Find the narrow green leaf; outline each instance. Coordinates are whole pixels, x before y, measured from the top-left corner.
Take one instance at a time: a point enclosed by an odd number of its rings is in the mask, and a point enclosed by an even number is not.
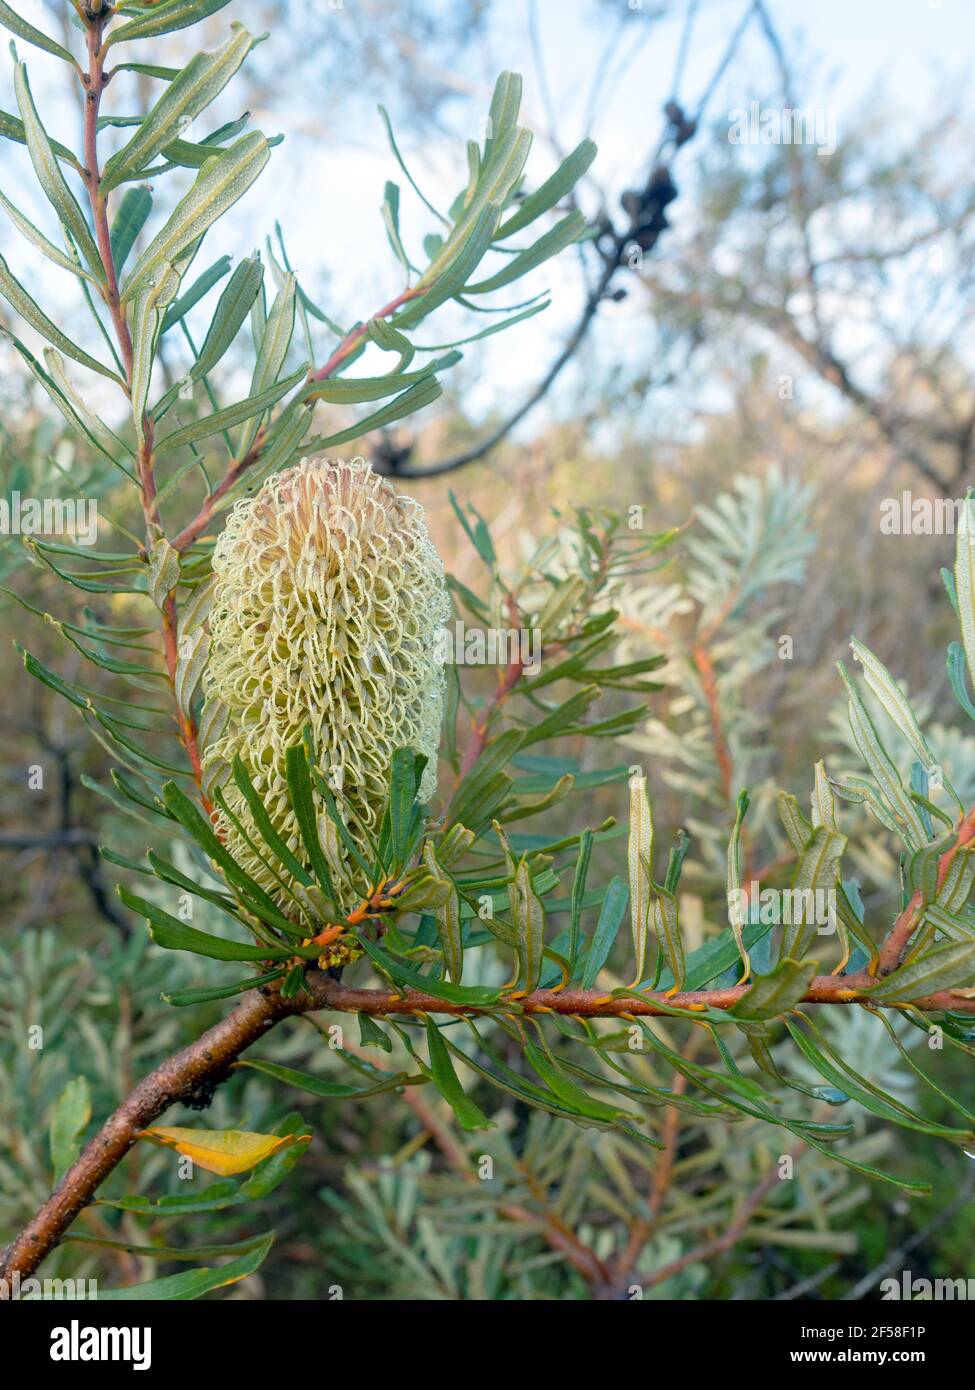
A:
[[[975,846],[967,845],[959,848],[955,853],[948,867],[944,880],[936,898],[937,905],[943,910],[952,914],[959,914],[968,903],[975,880]]]
[[[29,154],[42,190],[67,228],[96,279],[103,283],[105,274],[97,247],[82,209],[66,183],[53,148],[36,110],[30,88],[25,65],[17,62],[14,74],[15,89]]]
[[[111,30],[106,39],[106,47],[121,42],[153,37],[197,24],[224,7],[230,0],[164,0],[122,25]]]
[[[870,1113],[889,1122],[911,1130],[962,1143],[971,1142],[971,1136],[965,1131],[948,1127],[926,1119],[917,1114],[859,1074],[832,1053],[809,1018],[803,1016],[801,1024],[788,1017],[783,1020],[788,1031],[807,1059],[827,1082],[848,1095]],[[817,1046],[807,1029],[815,1032],[821,1045]]]
[[[919,813],[905,790],[900,774],[883,744],[856,685],[850,677],[843,663],[839,662],[837,667],[847,689],[850,726],[859,749],[875,780],[881,794],[896,819],[901,835],[912,849],[921,848],[927,838]]]
[[[663,890],[656,890],[651,898],[651,918],[659,947],[670,968],[674,983],[673,987],[678,990],[683,989],[685,973],[685,963],[683,945],[679,924],[678,905],[675,897]],[[642,968],[636,977],[638,983],[643,973]]]
[[[330,1081],[319,1076],[261,1059],[244,1058],[234,1064],[235,1069],[248,1068],[304,1091],[321,1099],[361,1099],[420,1082],[423,1078],[411,1076],[403,1072],[383,1074],[382,1079],[371,1086],[357,1087]]]
[[[293,374],[269,387],[257,395],[211,413],[182,427],[177,428],[161,438],[156,445],[157,456],[197,441],[263,413],[283,397],[306,375],[308,365],[302,365]]]
[[[780,790],[777,794],[777,807],[781,822],[794,851],[799,854],[810,837],[813,828],[800,811],[797,798]]]
[[[300,451],[298,447],[311,425],[311,410],[299,399],[291,401],[270,424],[257,466],[244,472],[238,483],[227,491],[220,500],[215,510],[221,510],[234,504],[240,497],[253,495],[267,478],[276,472],[280,466],[294,459]]]
[[[113,263],[117,273],[121,273],[136,241],[147,221],[152,209],[153,199],[151,190],[145,184],[126,190],[121,200],[112,222],[110,235]]]
[[[442,253],[417,284],[426,287],[424,293],[411,301],[397,313],[393,322],[400,329],[413,327],[440,305],[460,293],[490,247],[496,233],[501,210],[498,202],[489,199],[482,208],[472,226],[461,236],[449,238]]]
[[[532,1067],[558,1099],[580,1115],[606,1124],[615,1125],[621,1117],[634,1118],[629,1112],[594,1099],[579,1087],[555,1064],[554,1059],[531,1042],[525,1046],[525,1056]]]
[[[261,919],[300,937],[303,933],[285,918],[267,893],[248,875],[227,850],[216,834],[212,826],[186,794],[174,782],[167,782],[163,788],[163,798],[167,809],[211,859],[216,863],[252,912]]]
[[[217,283],[227,274],[230,268],[231,260],[230,255],[224,255],[196,279],[189,289],[170,305],[161,323],[160,334],[163,335],[183,319],[186,315],[209,291]]]
[[[823,760],[819,760],[814,766],[815,784],[811,798],[812,826],[824,825],[831,829],[837,829],[835,797]]]
[[[296,305],[296,277],[289,273],[275,298],[269,313],[251,381],[250,398],[258,397],[276,384],[284,365],[294,332]],[[259,415],[253,417],[241,437],[238,447],[238,457],[246,457],[261,423]]]
[[[225,1243],[214,1243],[192,1247],[181,1247],[156,1244],[140,1244],[132,1241],[92,1235],[81,1231],[66,1233],[64,1240],[75,1241],[101,1248],[124,1251],[161,1261],[191,1261],[235,1255],[252,1250],[266,1239],[267,1232],[238,1241]]]
[[[407,337],[391,326],[384,318],[377,316],[370,320],[367,326],[367,337],[385,352],[396,352],[400,358],[391,373],[396,374],[405,371],[414,357],[416,349]]]
[[[234,24],[231,38],[216,51],[197,53],[179,75],[169,84],[161,97],[141,122],[134,137],[107,161],[103,170],[102,191],[107,192],[128,176],[145,169],[155,155],[172,141],[180,138],[194,118],[213,102],[240,67],[256,41],[241,24]]]
[[[174,1007],[187,1007],[231,997],[254,988],[259,988],[282,978],[288,971],[289,967],[285,965],[261,974],[254,974],[228,985],[173,991],[164,991],[161,996],[164,1002]]]
[[[916,716],[907,699],[884,664],[863,644],[853,637],[849,643],[855,659],[861,663],[866,684],[913,750],[915,755],[926,769],[935,764],[936,760],[920,728]]]
[[[538,742],[556,737],[585,731],[591,735],[601,727],[597,724],[584,725],[581,718],[603,693],[598,685],[590,684],[572,694],[555,709],[528,729],[525,733],[522,745],[526,748]],[[645,715],[645,707],[641,705],[640,709]],[[607,724],[616,724],[615,719]]]
[[[652,886],[653,823],[645,776],[633,776],[630,782],[630,805],[628,847],[628,872],[631,927],[635,961],[635,982],[643,978],[651,912]]]
[[[274,827],[269,814],[240,757],[236,755],[233,765],[233,774],[236,785],[244,796],[256,826],[268,847],[293,877],[304,886],[312,886],[313,879]]]
[[[383,205],[381,210],[391,248],[408,275],[413,268],[402,243],[399,223],[399,186],[388,180],[385,185]]]
[[[220,891],[207,887],[182,872],[151,849],[146,849],[146,858],[154,875],[163,881],[215,905],[232,916],[236,914],[237,906],[233,898],[225,891]],[[119,857],[103,847],[100,852],[109,862],[118,863]]]
[[[404,867],[410,844],[416,794],[415,755],[411,748],[399,748],[392,753],[389,777],[390,863],[394,873]]]
[[[392,1052],[392,1041],[388,1035],[375,1021],[370,1015],[360,1011],[358,1019],[360,1034],[360,1046],[377,1046],[387,1053]]]
[[[327,861],[321,842],[310,773],[304,745],[298,744],[286,750],[285,759],[287,780],[292,806],[311,869],[319,884],[330,898],[335,898]]]
[[[131,893],[119,884],[118,893],[125,905],[145,918],[149,924],[151,939],[166,949],[182,950],[219,960],[232,961],[250,960],[257,961],[288,959],[296,953],[294,949],[273,948],[265,945],[251,945],[209,935],[187,925],[152,903]]]
[[[690,848],[691,838],[683,828],[677,828],[677,844],[671,849],[668,861],[668,867],[664,887],[669,894],[676,895],[680,880],[683,864]]]
[[[790,882],[789,912],[782,938],[780,959],[802,960],[818,930],[835,929],[835,907],[833,898],[820,896],[836,892],[841,860],[847,844],[846,837],[824,825],[818,825],[800,854]],[[828,920],[818,921],[818,910],[823,901],[828,904]]]
[[[306,401],[321,400],[334,404],[359,404],[393,395],[409,386],[421,383],[436,371],[453,365],[459,358],[459,354],[450,354],[417,371],[371,377],[350,377],[311,383],[303,396]]]
[[[597,148],[593,141],[587,137],[567,156],[552,175],[540,185],[536,191],[522,199],[517,210],[499,227],[498,240],[504,239],[527,226],[553,207],[572,190],[591,165],[597,153]]]
[[[426,1021],[426,1029],[432,1079],[438,1091],[449,1104],[462,1128],[467,1131],[473,1131],[493,1128],[494,1124],[465,1093],[458,1079],[448,1050],[435,1023],[428,1017]]]
[[[130,390],[133,421],[137,436],[140,441],[144,438],[146,408],[161,324],[166,308],[178,292],[180,281],[179,272],[169,263],[160,266],[158,275],[147,281],[135,297],[131,315],[132,327],[133,359]]]
[[[70,340],[41,309],[10,272],[5,259],[0,255],[0,292],[27,323],[49,342],[58,347],[66,356],[115,382],[120,384],[120,379],[115,372],[98,361]]]
[[[932,903],[925,908],[925,920],[931,923],[945,936],[954,941],[971,940],[975,935],[975,918],[970,909],[966,909],[961,915],[948,913],[936,904]]]
[[[452,800],[448,814],[448,823],[452,825],[459,823],[476,827],[483,823],[483,807],[486,788],[511,760],[524,741],[524,736],[521,730],[509,729],[490,740],[475,762]]]
[[[51,689],[77,707],[87,712],[94,712],[93,696],[85,689],[65,680],[47,667],[36,657],[15,643],[22,656],[25,668],[32,677]],[[143,730],[154,727],[146,721],[128,720],[122,718],[117,721],[128,727]]]
[[[515,128],[521,102],[523,82],[520,74],[505,69],[496,80],[489,112],[484,149],[483,165],[487,165],[495,154],[499,143]]]
[[[747,791],[743,790],[739,792],[736,808],[736,817],[727,848],[727,896],[729,920],[738,948],[743,967],[742,980],[750,974],[750,962],[743,938],[745,916],[741,883],[741,859],[740,842],[741,828],[750,803]]]
[[[511,913],[517,933],[518,952],[522,967],[522,988],[529,993],[538,987],[543,961],[545,922],[545,914],[542,901],[534,889],[531,874],[526,860],[522,860],[517,867],[514,883],[509,890],[512,896]]]
[[[226,144],[245,131],[250,121],[250,113],[245,112],[242,116],[223,125],[209,134],[200,143],[179,139],[174,140],[161,152],[167,164],[153,166],[144,174],[156,176],[174,166],[198,169],[217,152],[219,146]],[[268,138],[268,147],[272,148],[283,141],[283,135]],[[129,174],[126,179],[139,178],[141,174]]]
[[[623,919],[629,894],[628,885],[622,877],[616,876],[610,881],[603,899],[598,920],[589,948],[582,980],[583,989],[593,989],[599,973],[608,958]]]
[[[969,717],[975,720],[975,706],[968,692],[965,673],[966,669],[966,654],[960,643],[953,642],[948,646],[947,659],[947,667],[949,679],[953,692],[958,702]]]
[[[75,260],[51,242],[6,198],[0,191],[0,204],[4,209],[11,221],[21,234],[54,263],[73,274],[94,284],[98,283],[93,275],[87,271]]]
[[[44,349],[45,364],[52,379],[82,423],[90,438],[103,453],[124,471],[128,472],[120,462],[121,455],[132,455],[131,446],[123,442],[115,432],[97,415],[90,409],[87,403],[75,388],[67,376],[63,359],[53,346]]]
[[[784,958],[769,974],[756,974],[753,983],[742,998],[728,1010],[729,1015],[742,1020],[757,1021],[770,1020],[790,1011],[804,996],[816,970],[816,962],[799,962]]]
[[[263,1262],[275,1239],[272,1231],[248,1253],[212,1268],[206,1267],[185,1271],[139,1284],[112,1289],[99,1288],[98,1301],[189,1301],[215,1290],[228,1287],[253,1274]],[[219,5],[227,0],[217,0]]]
[[[975,939],[969,938],[962,941],[939,942],[918,959],[901,967],[875,985],[864,991],[870,999],[884,1002],[907,1001],[946,990],[975,988]]]
[[[78,65],[72,54],[61,45],[21,17],[7,4],[0,0],[0,24],[31,44],[67,62],[77,68]]]
[[[389,115],[383,106],[379,105],[378,110],[385,127],[388,140],[393,154],[402,171],[416,194],[432,214],[442,222],[447,223],[447,219],[427,200],[413,178],[403,159],[397,144]]]
[[[190,373],[192,380],[198,380],[209,372],[222,358],[234,340],[249,312],[262,285],[264,269],[259,257],[255,255],[242,260],[236,268],[221,295],[196,362]]]
[[[185,639],[185,650],[181,648],[177,663],[174,681],[174,691],[178,708],[185,714],[190,714],[193,698],[207,662],[209,651],[209,634],[202,628],[192,636]]]
[[[429,405],[442,394],[442,387],[435,376],[429,376],[409,388],[386,405],[347,428],[329,436],[318,436],[304,446],[303,452],[310,454],[329,448],[354,441],[373,431],[385,428],[399,420],[413,414]]]
[[[489,293],[505,286],[520,278],[580,239],[588,225],[582,212],[573,211],[536,241],[533,245],[510,259],[508,264],[487,279],[465,286],[464,294],[469,295]]]
[[[485,986],[463,986],[423,975],[404,962],[390,954],[364,936],[359,936],[359,942],[370,959],[399,985],[403,985],[453,1004],[483,1009],[499,1002],[500,990]]]
[[[541,298],[543,302],[535,303],[521,312],[513,314],[503,320],[475,333],[450,342],[439,344],[415,344],[415,350],[424,352],[444,350],[461,347],[494,335],[505,330],[546,310],[552,305],[546,291]]]
[[[0,138],[7,139],[27,146],[27,138],[24,124],[20,119],[5,111],[0,110]],[[58,159],[71,165],[80,174],[82,166],[73,152],[58,142],[51,140],[50,145]]]
[[[122,287],[122,300],[127,301],[167,262],[173,261],[201,238],[213,223],[238,201],[260,174],[269,159],[268,141],[262,134],[255,132],[242,138],[206,162],[190,190],[177,205],[167,222],[143,253]]]
[[[569,974],[571,979],[574,975],[579,952],[581,917],[593,841],[592,831],[587,828],[580,838],[579,847],[571,893],[571,907],[569,949]]]
[[[455,884],[444,873],[434,851],[432,843],[428,841],[424,846],[423,855],[424,862],[435,880],[448,885],[449,891],[442,902],[435,905],[433,911],[445,966],[451,980],[455,983],[460,983],[463,969],[463,949],[460,896]]]
[[[157,65],[136,63],[121,63],[115,65],[115,71],[129,71],[156,78],[168,82],[179,76],[180,69]]]
[[[0,328],[0,332],[8,336],[15,349],[68,424],[74,430],[97,450],[105,454],[134,483],[138,483],[135,474],[122,463],[119,457],[111,452],[111,446],[104,443],[100,433],[93,432],[89,424],[90,412],[79,408],[79,397],[72,387],[66,385],[63,370],[63,361],[57,357],[62,369],[59,376],[49,375],[19,339]],[[45,361],[50,361],[47,355],[56,352],[52,347],[45,350]],[[127,448],[119,446],[119,454],[130,452]]]

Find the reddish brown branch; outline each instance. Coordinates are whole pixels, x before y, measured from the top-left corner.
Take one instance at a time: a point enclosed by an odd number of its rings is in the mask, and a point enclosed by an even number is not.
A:
[[[745,995],[750,985],[737,985],[719,989],[690,991],[669,995],[665,992],[647,992],[637,996],[578,989],[539,989],[526,996],[512,996],[511,1003],[523,1012],[535,1015],[547,1013],[581,1017],[665,1016],[673,1007],[693,1011],[729,1009]],[[358,989],[327,978],[316,983],[314,1007],[376,1015],[439,1013],[458,1016],[482,1015],[486,1009],[441,999],[424,992],[408,989],[402,991]],[[815,976],[801,1002],[813,1004],[870,1004],[868,989],[878,981],[865,972],[840,976]],[[956,991],[947,990],[911,1000],[912,1006],[925,1011],[953,1011],[975,1014],[975,1001]]]
[[[104,298],[110,312],[122,355],[127,385],[131,378],[133,355],[131,336],[120,300],[117,274],[112,251],[106,194],[102,193],[97,146],[98,119],[102,95],[108,80],[104,72],[104,55],[101,45],[101,38],[106,20],[105,15],[96,13],[89,21],[87,33],[88,71],[80,75],[85,91],[84,118],[84,148],[85,166],[83,178],[89,196],[96,242],[106,276]]]
[[[182,552],[197,540],[212,520],[215,509],[242,475],[259,460],[264,449],[267,435],[266,426],[262,425],[258,430],[253,444],[243,459],[232,462],[225,475],[218,485],[206,498],[197,514],[171,542],[175,551]]]
[[[89,198],[96,241],[105,275],[105,285],[102,293],[113,323],[125,372],[125,389],[130,395],[133,364],[133,345],[125,311],[120,298],[118,276],[111,244],[107,194],[102,190],[97,141],[101,98],[109,79],[104,72],[105,51],[101,41],[107,18],[102,5],[92,5],[87,21],[88,70],[80,75],[85,90],[84,137],[85,168],[83,178]],[[178,616],[175,595],[171,594],[164,603],[162,613],[162,632],[165,661],[173,693],[177,728],[198,785],[203,781],[196,725],[192,714],[183,711],[175,700],[175,680],[178,662]],[[164,534],[158,509],[153,446],[153,421],[147,410],[142,417],[137,466],[148,547]],[[201,788],[201,798],[208,812],[211,807]]]
[[[649,1216],[636,1215],[630,1225],[628,1241],[616,1264],[616,1278],[619,1283],[629,1277],[644,1247],[663,1208],[670,1185],[679,1145],[681,1112],[675,1104],[667,1107],[662,1124],[660,1137],[664,1147],[660,1153],[654,1170],[648,1204]],[[680,1097],[686,1092],[689,1078],[686,1072],[675,1072],[670,1089],[675,1096]],[[693,1044],[703,1035],[698,1030],[689,1041]]]
[[[690,1250],[670,1263],[655,1270],[649,1275],[635,1281],[645,1288],[658,1286],[694,1264],[707,1262],[730,1250],[743,1236],[750,1221],[772,1190],[779,1175],[778,1163],[773,1163],[744,1201],[737,1214],[724,1232],[710,1240]],[[789,1156],[794,1160],[807,1146],[801,1143],[794,1147]]]
[[[518,683],[524,670],[519,650],[499,677],[495,690],[477,717],[472,720],[471,734],[463,754],[457,781],[459,787],[485,748],[493,719]],[[509,594],[507,600],[509,619],[516,629],[521,625],[521,619],[515,599]]]
[[[368,331],[368,321],[358,325],[349,332],[322,367],[309,374],[309,381],[321,381],[327,379],[351,354]],[[406,303],[413,299],[420,297],[433,286],[429,285],[424,287],[414,286],[403,291],[374,314],[373,318],[388,318]]]
[[[911,938],[923,915],[924,900],[921,891],[917,890],[895,921],[891,930],[880,949],[878,971],[879,975],[887,975],[897,968],[903,959]],[[953,861],[960,849],[975,839],[975,808],[971,808],[960,824],[955,843],[939,858],[937,888],[941,888]]]
[[[229,1065],[287,1012],[279,997],[254,992],[248,993],[232,1013],[144,1078],[91,1142],[61,1180],[52,1195],[0,1259],[0,1276],[9,1279],[16,1271],[26,1278],[58,1243],[61,1237],[136,1141],[140,1131],[152,1124],[170,1105],[179,1102],[205,1102],[228,1073]]]
[[[352,988],[314,971],[308,977],[308,989],[295,1001],[285,1003],[275,991],[247,993],[231,1014],[144,1079],[68,1171],[49,1200],[9,1248],[0,1264],[0,1277],[33,1272],[136,1141],[138,1134],[174,1103],[206,1099],[227,1076],[231,1063],[249,1046],[285,1017],[322,1009],[382,1016],[430,1013],[470,1015],[487,1011],[449,1002],[423,992]],[[742,997],[747,986],[689,992],[669,997],[657,992],[634,998],[580,990],[538,990],[511,1003],[529,1014],[557,1013],[582,1017],[660,1016],[669,1007],[726,1009]],[[825,1004],[868,1002],[857,992],[875,981],[864,973],[844,977],[820,976],[813,980],[803,1002]],[[975,1014],[975,1001],[949,990],[911,1001],[914,1007],[927,1011],[951,1010]]]

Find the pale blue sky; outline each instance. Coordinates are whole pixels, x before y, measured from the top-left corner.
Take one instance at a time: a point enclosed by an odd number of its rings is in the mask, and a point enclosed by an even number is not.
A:
[[[212,235],[206,263],[224,250],[245,253],[261,242],[279,208],[288,233],[292,258],[337,318],[365,317],[402,287],[400,273],[388,250],[378,210],[386,177],[401,179],[386,146],[371,90],[337,108],[326,91],[294,82],[275,95],[268,110],[254,111],[255,122],[288,137],[259,184]],[[916,129],[938,97],[962,83],[971,69],[975,0],[768,0],[782,37],[805,66],[799,104],[834,108],[841,133],[859,103],[882,91],[905,130]],[[594,173],[614,204],[621,189],[644,175],[661,127],[660,108],[669,91],[687,6],[678,3],[667,18],[649,25],[639,13],[628,17],[621,51],[630,55],[627,66],[604,85],[593,132],[601,147]],[[561,144],[570,148],[585,132],[593,73],[630,0],[536,0],[537,30]],[[582,291],[572,256],[540,271],[513,298],[550,286],[556,299],[548,313],[491,341],[472,365],[466,400],[476,413],[512,400],[548,361],[577,311]],[[494,74],[504,66],[524,72],[526,114],[545,128],[547,115],[529,31],[527,0],[497,0],[486,41],[472,46],[456,67],[459,96],[444,109],[444,123],[462,136],[479,134]],[[700,0],[679,95],[693,108],[747,7],[747,0]],[[768,49],[754,19],[736,59],[710,101],[708,118],[722,121],[733,106],[775,90]],[[403,143],[414,171],[434,201],[446,205],[466,176],[463,145],[443,135],[417,141],[405,133]],[[74,143],[77,115],[56,94],[57,61],[21,43],[43,113],[57,136]],[[49,271],[4,225],[0,226],[0,247],[39,297],[56,276],[55,305],[71,279]],[[5,192],[53,233],[44,206],[25,178],[26,160],[6,145],[1,180]],[[642,310],[637,296],[620,306],[605,306],[593,351],[636,321]],[[473,328],[469,316],[447,314],[422,327],[421,340],[436,341]],[[414,247],[433,225],[404,188],[404,227]],[[552,150],[539,138],[529,163],[529,181],[541,179],[552,168]],[[344,10],[319,0],[329,25],[349,22],[349,10],[376,0],[344,0]],[[192,52],[192,30],[174,36],[170,62]],[[13,107],[9,73],[0,63],[0,106]],[[246,3],[223,10],[214,23],[248,17]],[[309,115],[325,117],[328,139],[307,132]],[[680,157],[686,166],[696,159],[693,144]],[[220,109],[237,115],[239,97]],[[39,23],[38,9],[27,0],[30,17]]]

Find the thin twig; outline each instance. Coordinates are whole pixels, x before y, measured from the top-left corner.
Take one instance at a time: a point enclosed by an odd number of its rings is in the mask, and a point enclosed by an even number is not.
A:
[[[541,1210],[534,1211],[512,1201],[498,1203],[497,1212],[522,1227],[529,1225],[537,1229],[550,1246],[566,1256],[569,1263],[590,1283],[604,1282],[610,1275],[607,1267],[591,1248],[547,1206],[543,1194],[534,1193]],[[470,1155],[452,1131],[448,1120],[442,1119],[428,1102],[419,1087],[406,1087],[402,1094],[403,1101],[437,1145],[452,1170],[471,1184],[477,1185],[478,1180],[472,1169]],[[366,1057],[366,1050],[346,1039],[344,1048],[358,1056]],[[369,1057],[370,1064],[385,1072],[393,1069],[389,1064],[375,1057]]]
[[[217,1086],[227,1079],[231,1065],[246,1048],[285,1018],[322,1009],[390,1017],[437,1013],[461,1016],[491,1013],[493,1009],[452,1002],[423,992],[351,988],[315,970],[306,976],[306,987],[296,1000],[284,1001],[273,986],[247,994],[225,1019],[147,1076],[110,1119],[63,1178],[54,1193],[0,1260],[0,1277],[32,1273],[136,1141],[140,1132],[176,1102],[207,1103]],[[651,992],[638,998],[580,990],[538,990],[510,1002],[510,1010],[537,1015],[549,1013],[583,1017],[653,1016],[671,1013],[673,1009],[728,1008],[742,997],[748,986],[672,995]],[[857,992],[877,982],[866,973],[841,977],[823,975],[812,980],[802,1003],[851,1004],[863,999]],[[950,990],[910,1001],[917,1010],[941,1012],[947,1010],[975,1014],[975,1000]]]

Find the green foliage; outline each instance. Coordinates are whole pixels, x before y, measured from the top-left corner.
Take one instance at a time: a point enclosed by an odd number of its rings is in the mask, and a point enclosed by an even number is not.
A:
[[[420,345],[411,334],[436,308],[451,301],[471,310],[589,233],[581,213],[558,209],[596,153],[586,140],[531,194],[523,186],[531,135],[519,122],[521,78],[505,72],[495,86],[484,144],[468,143],[466,181],[445,214],[430,205],[406,168],[384,111],[394,158],[438,225],[417,255],[401,234],[399,186],[387,184],[382,212],[392,252],[409,283],[383,308],[345,332],[307,296],[278,239],[232,269],[226,257],[187,280],[207,233],[255,184],[279,141],[236,121],[192,143],[181,137],[234,77],[258,41],[236,23],[224,44],[175,70],[137,65],[165,89],[142,116],[99,118],[121,143],[83,182],[95,225],[69,185],[81,163],[50,138],[16,57],[17,117],[2,117],[0,136],[24,145],[65,244],[63,250],[4,198],[5,211],[28,242],[75,277],[112,364],[70,339],[0,259],[0,293],[48,346],[41,362],[15,337],[21,360],[83,445],[134,485],[145,523],[144,542],[114,521],[125,548],[110,551],[29,539],[30,559],[107,607],[74,624],[41,612],[78,659],[95,668],[84,684],[24,650],[26,672],[75,708],[115,765],[101,796],[154,837],[144,856],[106,848],[102,857],[126,877],[118,892],[173,969],[135,938],[103,980],[150,980],[181,1018],[259,985],[302,1014],[346,968],[382,982],[361,1008],[361,1045],[389,1056],[380,1066],[338,1042],[335,1061],[250,1055],[235,1066],[235,1084],[293,1089],[316,1102],[442,1098],[456,1124],[498,1159],[503,1185],[482,1195],[459,1170],[455,1230],[420,1212],[420,1169],[348,1178],[349,1199],[325,1195],[344,1229],[360,1218],[426,1295],[561,1292],[569,1276],[484,1239],[530,1192],[537,1230],[560,1229],[592,1199],[615,1216],[633,1203],[632,1176],[668,1148],[667,1117],[686,1118],[702,1141],[724,1136],[707,1165],[723,1201],[738,1183],[729,1129],[752,1136],[748,1167],[775,1128],[847,1172],[921,1193],[927,1184],[878,1166],[862,1115],[965,1149],[975,1134],[880,1085],[799,1007],[813,989],[859,1014],[891,1005],[923,1029],[929,1003],[950,1049],[969,1057],[975,926],[971,811],[942,770],[916,711],[885,665],[857,641],[862,682],[841,666],[853,739],[868,774],[833,778],[817,763],[807,819],[795,799],[759,776],[762,729],[747,696],[770,667],[776,607],[757,607],[770,587],[802,584],[811,547],[808,492],[774,473],[714,497],[685,539],[682,578],[659,580],[675,532],[645,533],[608,509],[579,508],[512,573],[477,509],[451,500],[481,570],[476,588],[451,580],[455,623],[518,636],[487,692],[449,668],[440,804],[419,803],[424,758],[401,746],[385,768],[386,811],[378,832],[358,823],[309,736],[285,750],[286,798],[299,833],[289,842],[242,760],[226,771],[253,816],[253,838],[230,809],[223,782],[199,777],[199,749],[208,743],[200,681],[207,657],[213,530],[218,513],[306,453],[349,443],[434,401],[462,346],[546,308],[544,294],[456,344]],[[101,1197],[107,1232],[76,1231],[75,1243],[203,1265],[101,1294],[111,1298],[196,1298],[253,1273],[270,1254],[273,1232],[188,1247],[154,1243],[163,1220],[215,1216],[272,1196],[308,1146],[302,1118],[273,1116],[282,1144],[248,1176],[184,1193],[141,1190]],[[902,948],[881,974],[880,934],[842,868],[848,844],[834,797],[865,805],[900,847]],[[98,1029],[98,1086],[43,1059],[34,1078],[53,1177],[64,1173],[116,1081]],[[170,0],[83,19],[98,32],[88,88],[102,96],[101,50],[182,30],[223,9],[229,0]],[[670,765],[669,786],[694,797],[687,827],[662,863],[646,777],[639,768],[594,765],[576,750],[616,737]],[[952,684],[965,711],[975,679],[975,565],[967,507],[952,589],[963,642],[948,653]],[[628,825],[609,817],[556,838],[539,818],[566,801],[579,825],[579,792],[629,781]],[[747,882],[763,840],[789,864],[788,913],[747,900]],[[684,938],[685,877],[720,882],[716,929],[695,944]],[[121,414],[110,423],[70,379],[64,357],[120,387]],[[249,318],[254,352],[240,400],[213,382]],[[209,813],[213,804],[232,821],[271,878],[256,878],[224,844]],[[158,396],[161,338],[179,328],[188,350],[178,382]],[[21,39],[75,65],[71,55],[2,5],[0,20]],[[370,884],[361,903],[341,901],[338,851],[352,857]],[[796,1210],[771,1202],[764,1236],[809,1238]],[[646,717],[664,683],[677,687],[678,732]],[[638,1282],[667,1282],[666,1248],[637,1251]],[[555,1212],[546,1206],[547,1173],[555,1160],[569,1164]],[[199,352],[188,323],[221,284]],[[569,1266],[590,1265],[612,1282],[600,1252],[569,1246]],[[680,1243],[693,1230],[694,1213],[678,1212],[664,1236]],[[164,175],[194,170],[189,188],[166,201]],[[903,747],[892,754],[868,701],[875,700]],[[615,970],[628,906],[633,962]],[[557,220],[523,246],[508,241],[551,213]],[[530,1111],[528,1139],[518,1154],[508,1129]],[[973,1117],[915,1066],[942,1106]],[[852,1199],[816,1166],[828,1202]],[[367,354],[389,370],[350,371]]]

